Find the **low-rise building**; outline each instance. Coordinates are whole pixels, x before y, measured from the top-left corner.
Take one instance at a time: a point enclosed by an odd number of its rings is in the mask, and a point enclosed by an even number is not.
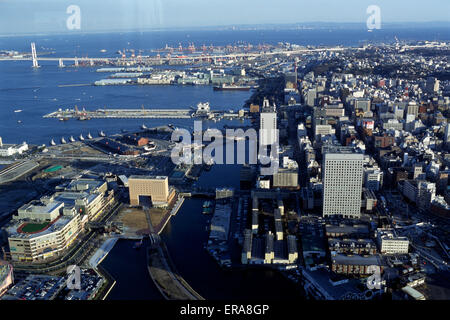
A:
[[[373,266],[376,266],[380,268],[380,272],[382,272],[383,266],[381,259],[379,255],[372,255],[366,256],[354,255],[350,255],[336,254],[331,257],[332,264],[331,268],[333,272],[340,274],[368,275],[374,273]]]
[[[28,149],[28,145],[25,141],[21,144],[3,144],[2,139],[0,136],[0,157],[9,157],[17,154],[21,154],[27,151]]]
[[[272,183],[273,188],[298,188],[298,169],[283,168],[279,168],[277,172],[273,175],[273,185]]]
[[[404,254],[408,253],[409,249],[409,239],[406,237],[397,237],[392,229],[377,229],[376,235],[381,254]]]
[[[363,224],[351,225],[342,224],[338,225],[331,225],[329,224],[325,226],[326,232],[326,236],[329,237],[341,237],[368,238],[369,234],[369,230],[368,226]]]
[[[329,251],[333,252],[345,254],[371,255],[376,254],[377,250],[376,245],[372,240],[368,239],[344,239],[330,238],[328,241]]]

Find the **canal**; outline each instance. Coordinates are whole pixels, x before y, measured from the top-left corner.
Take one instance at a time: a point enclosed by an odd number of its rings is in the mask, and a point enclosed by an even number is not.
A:
[[[303,299],[301,292],[296,285],[276,271],[265,269],[250,269],[222,270],[204,248],[208,235],[207,226],[211,217],[202,214],[203,199],[187,199],[175,217],[172,218],[161,235],[169,250],[171,257],[182,277],[201,295],[206,299],[237,299],[258,300],[267,299],[271,300],[284,299]],[[117,283],[107,298],[112,300],[119,299],[163,299],[149,276],[146,266],[146,256],[144,247],[139,250],[133,249],[134,241],[120,240],[102,263],[103,267],[116,279]],[[214,165],[210,171],[204,172],[198,182],[199,186],[205,187],[224,186],[239,187],[239,165]]]

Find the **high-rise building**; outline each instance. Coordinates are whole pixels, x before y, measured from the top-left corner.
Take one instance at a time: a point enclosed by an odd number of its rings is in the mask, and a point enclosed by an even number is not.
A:
[[[260,144],[265,145],[272,145],[276,143],[278,139],[277,138],[277,114],[274,107],[265,107],[260,114]]]
[[[447,123],[446,126],[444,136],[444,142],[450,142],[450,123]]]
[[[361,210],[361,201],[363,178],[363,167],[364,157],[362,153],[355,152],[353,148],[331,146],[333,147],[325,147],[323,151],[324,156],[323,163],[323,216],[336,215],[341,215],[348,218],[359,218]]]

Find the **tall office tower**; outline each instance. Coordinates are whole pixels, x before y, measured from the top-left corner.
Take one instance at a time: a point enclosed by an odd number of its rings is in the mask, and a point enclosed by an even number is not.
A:
[[[450,123],[447,123],[446,126],[444,134],[444,142],[450,142]]]
[[[330,146],[323,149],[323,206],[323,216],[337,215],[341,215],[346,218],[359,218],[361,210],[361,201],[363,178],[363,161],[364,157],[362,153],[356,153],[353,148],[346,147]]]
[[[273,145],[277,140],[277,115],[276,111],[274,107],[265,107],[260,114],[260,144],[265,145]]]

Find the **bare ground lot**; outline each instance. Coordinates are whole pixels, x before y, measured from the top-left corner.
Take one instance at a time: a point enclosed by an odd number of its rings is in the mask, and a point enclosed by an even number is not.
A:
[[[130,208],[124,207],[119,213],[115,219],[115,220],[123,223],[124,231],[125,233],[129,233],[138,235],[142,235],[149,234],[150,232],[146,216],[144,211],[140,209],[136,208]]]
[[[126,233],[130,233],[138,235],[142,235],[149,234],[150,232],[146,215],[143,209],[137,208],[132,208],[124,207],[119,213],[115,220],[123,223],[124,231]],[[166,212],[166,210],[154,208],[149,209],[150,215],[150,219],[153,226],[158,226],[161,222]]]

